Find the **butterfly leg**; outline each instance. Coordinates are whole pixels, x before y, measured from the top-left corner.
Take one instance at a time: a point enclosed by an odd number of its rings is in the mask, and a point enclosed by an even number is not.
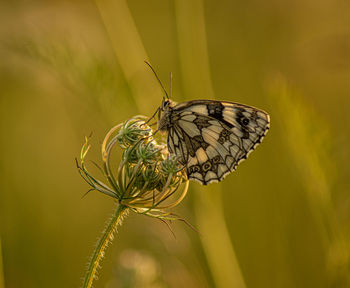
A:
[[[145,125],[149,123],[155,116],[159,111],[160,109],[160,107],[158,107],[154,114],[143,124],[141,125]]]

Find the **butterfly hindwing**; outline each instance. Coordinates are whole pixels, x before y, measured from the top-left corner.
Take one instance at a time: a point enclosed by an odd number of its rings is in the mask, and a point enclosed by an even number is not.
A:
[[[189,179],[195,180],[205,185],[214,182],[219,182],[228,174],[236,169],[237,165],[249,155],[262,140],[269,128],[269,117],[267,113],[253,107],[240,104],[222,101],[202,100],[196,100],[178,104],[173,109],[171,123],[168,132],[168,148],[171,153],[177,155],[181,163],[186,166],[187,175]]]

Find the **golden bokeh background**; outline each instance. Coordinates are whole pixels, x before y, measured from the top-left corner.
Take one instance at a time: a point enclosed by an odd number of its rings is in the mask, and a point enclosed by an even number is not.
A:
[[[98,162],[100,145],[105,133],[114,125],[137,114],[151,115],[160,104],[162,92],[153,75],[143,61],[149,60],[169,91],[169,72],[173,73],[172,98],[176,101],[209,98],[233,101],[255,106],[271,113],[271,129],[264,141],[239,168],[222,182],[205,187],[192,182],[187,198],[173,211],[184,217],[198,229],[198,234],[179,221],[172,224],[176,239],[161,221],[130,213],[107,252],[94,287],[258,287],[350,287],[350,191],[349,158],[350,128],[350,2],[342,0],[249,1],[177,0],[172,1],[98,0],[93,1],[1,1],[0,6],[0,113],[1,141],[0,182],[0,288],[35,287],[79,287],[95,243],[116,205],[111,198],[93,191],[82,198],[89,187],[78,175],[74,160],[79,154],[85,136],[93,132],[90,158]]]

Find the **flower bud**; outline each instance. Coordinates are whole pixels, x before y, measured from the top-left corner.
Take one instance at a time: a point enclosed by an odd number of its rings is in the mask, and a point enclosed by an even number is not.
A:
[[[132,209],[136,212],[159,218],[165,217],[169,220],[170,214],[162,209],[176,206],[184,197],[187,192],[188,184],[184,168],[179,162],[176,156],[170,155],[166,147],[166,143],[160,142],[159,144],[153,137],[153,130],[144,122],[145,117],[139,116],[135,116],[127,121],[112,128],[107,134],[103,142],[102,149],[103,171],[107,181],[106,183],[95,178],[89,173],[84,164],[84,159],[88,151],[88,147],[87,143],[84,144],[81,155],[81,166],[78,166],[80,173],[87,182],[95,189],[118,200],[118,202]],[[117,171],[113,171],[114,163],[111,163],[112,159],[111,154],[116,148],[117,143],[122,151],[121,161]]]

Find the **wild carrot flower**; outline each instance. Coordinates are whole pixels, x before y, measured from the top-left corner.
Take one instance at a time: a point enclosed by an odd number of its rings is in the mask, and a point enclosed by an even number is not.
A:
[[[115,199],[118,205],[115,213],[99,241],[89,264],[83,287],[91,287],[100,261],[108,244],[112,239],[117,227],[129,210],[165,221],[170,220],[182,220],[184,219],[166,210],[179,204],[186,195],[188,187],[188,181],[183,167],[174,156],[170,155],[162,138],[156,140],[153,134],[155,132],[144,122],[147,118],[143,116],[136,116],[116,126],[108,132],[102,144],[102,172],[106,181],[100,180],[90,174],[85,164],[85,159],[90,147],[87,137],[81,150],[80,163],[77,163],[79,173],[92,188]],[[121,153],[121,160],[118,168],[113,170],[114,164],[111,155],[119,146]]]

